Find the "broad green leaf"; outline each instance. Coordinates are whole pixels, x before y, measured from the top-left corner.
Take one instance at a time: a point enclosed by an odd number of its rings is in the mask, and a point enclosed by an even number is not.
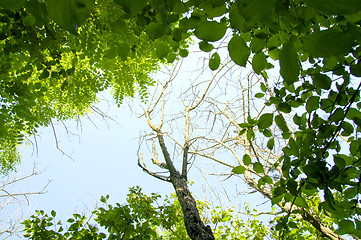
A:
[[[243,39],[239,36],[238,35],[234,35],[228,44],[228,48],[229,54],[231,58],[234,62],[240,66],[246,66],[248,58],[250,54],[250,50]]]
[[[266,0],[268,1],[260,0],[238,0],[240,1],[236,1],[240,14],[248,21],[255,22],[262,22],[266,21],[266,22],[271,18],[274,13],[276,6],[276,0]]]
[[[216,21],[209,21],[201,23],[199,26],[197,26],[194,32],[195,36],[200,39],[202,40],[211,42],[220,40],[225,34],[227,29],[227,27],[224,23],[220,23]]]
[[[273,113],[266,113],[262,115],[261,115],[258,121],[257,125],[259,129],[265,129],[270,127],[273,123],[273,115],[274,117]]]
[[[245,165],[249,166],[252,162],[251,157],[247,154],[244,155],[242,160]]]
[[[232,28],[235,29],[239,30],[242,32],[247,32],[252,29],[252,23],[246,21],[244,17],[240,14],[237,6],[234,2],[231,6],[229,13],[229,20]]]
[[[201,41],[200,43],[199,41],[199,46],[200,50],[204,51],[205,52],[209,52],[214,49],[214,46],[211,44],[205,41]]]
[[[289,132],[289,130],[287,126],[287,124],[285,120],[282,115],[278,115],[275,117],[275,121],[278,127],[284,132]]]
[[[278,110],[283,112],[286,113],[290,113],[292,109],[290,105],[286,102],[283,102],[279,104],[278,103],[277,108]]]
[[[46,0],[46,5],[49,16],[51,18],[61,27],[67,30],[72,33],[77,33],[79,26],[89,17],[92,10],[94,6],[95,0],[64,0],[60,1],[56,0]]]
[[[189,52],[187,49],[182,49],[180,50],[179,51],[179,55],[184,58],[188,56]]]
[[[317,75],[312,75],[313,85],[318,88],[321,89],[326,89],[326,90],[330,89],[332,81],[330,77],[324,74],[315,74]]]
[[[266,39],[260,39],[256,37],[252,38],[252,40],[250,44],[250,48],[253,53],[257,53],[263,50],[266,46]]]
[[[148,36],[150,40],[154,40],[159,38],[165,35],[165,34],[168,29],[166,25],[164,24],[153,22],[151,22],[148,26],[147,30],[146,31]]]
[[[166,42],[160,41],[156,46],[157,57],[160,59],[161,59],[165,58],[168,54],[170,50],[170,48]]]
[[[280,72],[281,75],[286,83],[290,85],[297,81],[298,81],[298,77],[300,72],[300,68],[298,56],[295,48],[293,44],[293,42],[289,42],[285,44],[284,44],[279,56]]]
[[[266,137],[272,137],[272,132],[268,129],[264,129],[263,131],[263,135]]]
[[[319,109],[320,104],[319,102],[320,98],[317,96],[312,96],[307,100],[306,105],[306,109],[308,113],[312,113],[311,112],[316,110]]]
[[[345,116],[344,112],[342,108],[337,108],[332,114],[329,118],[330,121],[337,123],[342,120],[343,120]]]
[[[264,169],[261,163],[257,162],[253,163],[253,170],[258,173],[264,173]]]
[[[260,92],[254,95],[256,96],[254,97],[258,98],[262,98],[266,95],[265,94]]]
[[[122,60],[126,60],[128,56],[130,51],[130,47],[129,44],[126,43],[122,43],[118,45],[117,50],[118,48],[117,52],[120,57]],[[157,47],[157,51],[158,53],[158,49]]]
[[[308,53],[310,56],[317,57],[326,57],[342,55],[347,55],[351,49],[354,44],[354,39],[350,33],[344,32],[339,32],[335,30],[329,29],[321,31],[317,32],[314,32],[307,36],[303,40],[303,47],[304,51]]]
[[[128,27],[127,23],[123,20],[117,20],[117,21],[110,23],[110,28],[112,32],[117,33],[123,35],[125,35],[128,31]]]
[[[324,13],[332,15],[335,14],[339,15],[348,14],[352,14],[361,11],[361,6],[359,1],[357,0],[341,0],[343,1],[335,0],[326,0],[328,1],[320,0],[306,0],[307,5],[316,9],[317,10],[321,11]]]
[[[243,174],[246,170],[247,169],[243,166],[238,166],[232,169],[232,171],[233,173],[238,174]]]
[[[260,51],[253,56],[252,61],[252,67],[255,72],[255,73],[260,74],[265,68],[267,63],[266,56],[262,51]]]
[[[357,61],[359,62],[355,65],[353,65],[350,67],[351,73],[351,74],[357,77],[361,77],[361,61]]]
[[[129,17],[135,16],[136,15],[141,14],[142,10],[146,7],[147,3],[147,1],[145,0],[135,0],[137,1],[131,0],[114,0],[115,3],[121,6],[123,10],[129,14]]]
[[[306,209],[309,209],[309,207],[306,201],[303,197],[299,196],[297,196],[294,203],[296,206]]]
[[[36,19],[33,15],[29,14],[27,16],[23,18],[23,21],[24,25],[29,27],[30,26],[34,25],[36,21]]]
[[[287,189],[293,196],[297,196],[298,192],[297,187],[298,189],[298,185],[297,182],[293,179],[292,178],[288,180],[287,183]]]
[[[13,10],[17,10],[21,8],[25,7],[27,0],[0,0],[0,7],[3,8]]]
[[[220,58],[219,54],[216,52],[214,53],[213,53],[209,61],[209,66],[211,70],[215,70],[218,69],[219,66],[221,61]]]
[[[345,234],[349,234],[353,232],[355,228],[354,223],[350,220],[343,219],[339,222],[338,226],[338,230],[337,228],[336,232],[341,235]]]
[[[273,138],[269,139],[269,141],[267,143],[267,148],[271,150],[273,149],[274,145],[274,138]]]

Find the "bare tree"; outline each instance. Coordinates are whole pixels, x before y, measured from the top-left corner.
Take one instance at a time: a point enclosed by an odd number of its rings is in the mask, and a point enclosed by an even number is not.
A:
[[[44,194],[49,182],[39,191],[24,191],[21,186],[26,184],[28,180],[40,174],[34,167],[32,172],[24,176],[20,176],[16,172],[1,176],[0,189],[0,216],[2,216],[0,219],[0,238],[5,239],[17,237],[20,238],[21,236],[21,223],[30,213],[26,211],[26,205],[30,207],[30,196],[35,195]]]
[[[267,106],[267,102],[254,98],[255,94],[260,91],[260,81],[268,90],[269,97],[272,97],[272,85],[278,84],[277,78],[272,82],[251,72],[246,75],[242,74],[241,70],[229,61],[212,74],[206,73],[207,66],[199,70],[197,75],[194,71],[189,74],[194,77],[190,82],[189,87],[182,91],[179,98],[173,99],[178,89],[184,88],[186,80],[183,74],[178,75],[180,83],[175,82],[180,66],[176,66],[170,71],[168,80],[157,86],[142,116],[146,119],[151,131],[144,136],[145,142],[150,141],[152,146],[149,150],[152,154],[151,161],[158,169],[147,165],[143,152],[139,151],[138,165],[146,172],[156,178],[172,183],[183,210],[185,226],[189,235],[192,239],[214,239],[210,227],[204,225],[196,207],[196,203],[189,190],[187,184],[188,174],[195,161],[203,168],[209,161],[218,164],[218,172],[227,178],[234,177],[241,177],[251,190],[259,193],[266,199],[272,199],[275,186],[273,182],[283,178],[281,155],[282,148],[288,144],[282,137],[277,127],[273,125],[272,138],[268,140],[261,134],[255,132],[251,127],[247,127],[258,120],[261,113],[277,111]],[[342,239],[311,210],[280,201],[278,205],[281,214],[288,216],[296,210],[298,215],[318,230],[322,236],[332,239]],[[163,161],[157,156],[163,155]],[[281,115],[286,119],[291,116]]]

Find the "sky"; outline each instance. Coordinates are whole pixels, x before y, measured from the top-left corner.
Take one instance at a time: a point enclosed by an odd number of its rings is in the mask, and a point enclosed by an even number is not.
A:
[[[31,144],[23,147],[21,151],[22,157],[21,164],[14,175],[23,176],[32,172],[34,168],[38,171],[38,175],[20,183],[15,186],[17,192],[39,191],[46,185],[46,193],[39,195],[34,195],[14,206],[10,211],[18,210],[19,216],[26,216],[34,213],[35,209],[43,210],[48,213],[52,210],[57,211],[57,220],[65,221],[75,213],[83,213],[88,216],[99,202],[100,197],[109,194],[111,203],[118,202],[124,204],[129,187],[139,185],[147,195],[153,192],[163,195],[169,195],[174,191],[170,183],[163,182],[146,174],[137,165],[137,152],[139,148],[140,138],[149,128],[144,118],[137,118],[135,112],[141,112],[139,99],[127,100],[119,109],[114,103],[102,100],[98,107],[111,118],[105,119],[95,112],[77,121],[54,122],[55,134],[52,126],[39,129],[37,137],[30,138]],[[220,177],[213,177],[206,181],[195,166],[191,171],[189,179],[195,182],[190,188],[197,198],[203,200],[213,201],[217,198],[211,194],[210,185],[222,196],[228,195],[232,203],[237,206],[252,201],[251,207],[258,207],[267,200],[245,194],[239,194],[245,187],[238,179],[219,182]],[[213,74],[209,71],[196,76],[192,69],[204,64],[204,59],[209,57],[196,55],[184,61],[182,70],[178,77],[177,84],[172,91],[186,90],[188,81],[194,81],[195,76],[206,79]],[[153,77],[162,81],[169,75],[160,73],[168,71],[162,71]],[[182,103],[175,98],[172,111],[182,107]],[[99,98],[111,100],[110,93],[103,93]],[[213,164],[209,164],[210,169],[217,167]],[[19,239],[15,236],[7,239]],[[178,95],[172,93],[170,98]],[[58,147],[62,150],[57,149],[56,139],[58,143]]]

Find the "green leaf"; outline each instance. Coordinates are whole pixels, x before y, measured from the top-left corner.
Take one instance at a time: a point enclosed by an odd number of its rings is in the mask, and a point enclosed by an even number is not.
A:
[[[243,39],[239,36],[238,35],[234,35],[228,44],[228,48],[229,54],[231,58],[237,65],[242,66],[246,66],[248,58],[250,54],[250,50]]]
[[[248,129],[247,134],[247,139],[248,141],[252,141],[254,139],[255,135],[254,131],[252,130],[254,129]]]
[[[287,124],[285,120],[282,115],[278,115],[275,117],[275,121],[278,127],[284,132],[289,132],[289,130],[287,126]]]
[[[209,21],[201,23],[199,26],[197,26],[194,32],[195,36],[200,39],[202,40],[211,42],[220,40],[225,34],[227,29],[227,27],[224,23],[220,23],[216,21]]]
[[[253,53],[257,53],[263,50],[266,46],[266,39],[260,39],[256,37],[254,38],[252,38],[252,40],[250,44],[250,48]]]
[[[286,184],[287,189],[293,196],[297,196],[298,192],[297,187],[298,189],[298,185],[297,182],[293,179],[292,178],[287,181],[287,186]]]
[[[0,7],[3,8],[13,10],[17,10],[21,8],[25,7],[27,0],[0,0]]]
[[[34,25],[36,21],[36,19],[33,15],[29,14],[27,16],[23,18],[23,21],[24,25],[29,27],[30,26]]]
[[[154,40],[159,38],[165,35],[165,34],[168,29],[166,25],[160,23],[152,22],[148,25],[148,27],[146,31],[148,36],[150,40]]]
[[[338,226],[338,230],[337,228],[336,232],[341,235],[345,234],[349,234],[353,232],[355,228],[354,224],[351,220],[347,220],[343,219],[339,222]]]
[[[314,32],[307,36],[303,40],[303,47],[304,51],[308,53],[310,56],[317,57],[326,57],[342,55],[347,55],[351,49],[354,44],[354,39],[351,34],[349,34],[346,32],[339,32],[332,29],[329,29],[317,32]]]
[[[360,11],[361,11],[361,6],[359,1],[357,0],[341,0],[343,1],[335,0],[326,0],[328,1],[320,0],[306,0],[307,6],[309,6],[326,14],[333,15],[339,15],[356,13]]]
[[[260,93],[256,93],[255,96],[257,98],[262,98],[266,95],[264,93],[258,92]]]
[[[247,154],[244,155],[242,160],[245,165],[250,166],[248,165],[252,164],[252,162],[251,157]]]
[[[264,173],[264,169],[261,163],[257,162],[253,163],[253,170],[258,173]]]
[[[266,113],[262,115],[261,115],[258,121],[257,125],[259,129],[265,129],[270,127],[273,123],[273,118],[274,114],[272,113]]]
[[[294,203],[295,205],[302,208],[309,209],[309,207],[306,201],[303,197],[299,196],[297,196]]]
[[[264,129],[263,131],[263,135],[266,137],[272,137],[272,132],[268,129]]]
[[[273,138],[269,139],[269,141],[267,143],[267,148],[271,150],[273,149],[274,145],[274,138]]]
[[[290,113],[292,109],[291,107],[288,103],[284,102],[283,102],[279,104],[278,103],[277,108],[280,112],[281,111],[285,113]]]
[[[330,121],[337,123],[342,120],[343,120],[345,116],[344,112],[342,108],[337,108],[332,114],[329,118]]]
[[[214,49],[214,46],[211,44],[205,41],[201,41],[200,43],[199,41],[199,46],[200,50],[204,51],[205,52],[209,52]]]
[[[161,59],[165,58],[168,54],[170,50],[170,48],[167,43],[166,43],[162,41],[160,41],[156,46],[156,50],[157,56],[160,60]]]
[[[319,109],[319,99],[321,99],[317,96],[312,96],[307,100],[306,105],[306,109],[308,113],[310,113],[315,110]]]
[[[351,65],[350,70],[351,70],[351,74],[357,77],[361,77],[361,61],[357,61],[359,62],[355,65]]]
[[[247,169],[243,166],[238,166],[232,169],[232,171],[233,173],[238,174],[243,174],[246,170]]]
[[[291,84],[297,81],[298,81],[298,77],[300,72],[300,68],[298,56],[295,48],[293,42],[289,42],[285,44],[284,44],[279,56],[280,72],[281,75],[286,83],[290,85]]]
[[[213,53],[209,61],[209,66],[211,70],[215,70],[218,69],[219,65],[220,67],[220,62],[221,62],[219,54],[216,52],[214,53]]]
[[[326,90],[330,89],[332,81],[330,77],[324,74],[315,74],[317,75],[312,75],[313,85],[318,88],[321,89],[326,89]]]
[[[266,56],[262,51],[261,51],[257,53],[253,56],[252,63],[252,67],[255,72],[255,73],[260,74],[265,68],[267,63]]]
[[[131,0],[114,0],[115,3],[121,6],[123,10],[129,14],[129,17],[135,16],[136,15],[141,14],[142,10],[146,7],[147,3],[147,1],[145,0],[135,0],[137,1]]]
[[[179,51],[179,55],[184,58],[188,56],[189,52],[187,49],[182,49],[180,50]]]
[[[49,16],[51,18],[61,27],[67,30],[72,33],[77,33],[79,26],[89,17],[92,10],[94,6],[95,0],[64,0],[60,1],[56,0],[47,0],[46,5]]]
[[[51,216],[54,217],[56,216],[56,213],[53,209],[51,212]]]
[[[122,60],[126,60],[128,56],[130,51],[130,47],[129,44],[125,43],[120,43],[122,44],[119,44],[117,48],[117,52],[119,56]],[[158,48],[157,51],[158,53]]]

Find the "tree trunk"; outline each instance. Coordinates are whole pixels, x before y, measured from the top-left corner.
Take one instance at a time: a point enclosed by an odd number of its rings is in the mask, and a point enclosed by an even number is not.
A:
[[[186,180],[186,176],[182,176],[175,168],[169,154],[164,141],[163,136],[159,131],[158,134],[158,138],[160,146],[170,174],[170,179],[176,192],[179,201],[182,208],[186,230],[189,236],[193,240],[214,240],[213,232],[210,227],[205,225],[201,219],[196,204],[196,202],[188,188]]]
[[[196,202],[188,189],[186,181],[180,177],[171,177],[171,181],[173,185],[175,190],[183,212],[184,217],[184,221],[187,232],[190,238],[194,240],[215,240],[211,229],[209,226],[205,226],[203,222],[200,217],[199,212],[196,206]]]

